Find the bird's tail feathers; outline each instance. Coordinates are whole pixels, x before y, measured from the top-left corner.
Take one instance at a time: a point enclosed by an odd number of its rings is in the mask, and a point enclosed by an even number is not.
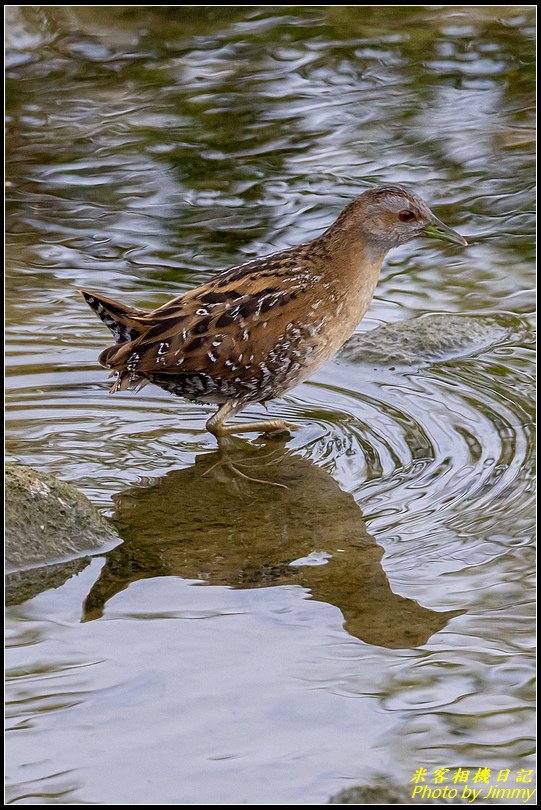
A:
[[[148,328],[148,324],[145,320],[147,313],[141,310],[119,303],[99,294],[85,290],[78,290],[88,304],[113,334],[116,343],[122,343],[134,340],[141,336]]]

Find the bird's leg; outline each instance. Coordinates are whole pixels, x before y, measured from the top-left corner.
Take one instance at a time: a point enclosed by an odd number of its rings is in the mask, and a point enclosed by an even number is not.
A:
[[[216,413],[207,420],[206,427],[208,431],[218,438],[233,434],[252,432],[267,433],[281,433],[299,429],[299,426],[285,421],[281,419],[273,419],[254,422],[243,422],[229,425],[225,424],[227,418],[233,416],[240,411],[242,406],[232,401],[228,401],[218,409]]]

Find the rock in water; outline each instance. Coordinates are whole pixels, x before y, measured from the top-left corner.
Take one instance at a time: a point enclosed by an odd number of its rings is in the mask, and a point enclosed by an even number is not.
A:
[[[355,334],[344,346],[338,355],[340,360],[374,366],[399,367],[420,367],[477,353],[489,349],[507,339],[512,334],[520,330],[522,325],[519,319],[504,315],[487,317],[445,314],[433,314],[406,321],[381,326],[371,331]]]
[[[53,476],[16,463],[8,463],[6,467],[5,487],[6,491],[6,533],[5,537],[6,565],[7,572],[38,566],[43,566],[87,555],[100,550],[108,550],[120,542],[117,534],[90,501],[71,484],[59,480]]]

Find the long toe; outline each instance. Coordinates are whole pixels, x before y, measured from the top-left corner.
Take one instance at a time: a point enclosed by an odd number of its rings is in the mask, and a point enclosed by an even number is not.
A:
[[[282,437],[285,435],[291,434],[292,431],[300,430],[300,426],[292,423],[286,422],[281,420],[277,420],[275,425],[264,433],[267,437],[274,438]]]

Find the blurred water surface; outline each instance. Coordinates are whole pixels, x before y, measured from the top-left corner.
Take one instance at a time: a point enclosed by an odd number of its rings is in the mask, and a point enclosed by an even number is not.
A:
[[[405,785],[416,767],[527,767],[532,753],[532,598],[533,446],[532,431],[534,22],[532,7],[12,7],[8,8],[7,230],[8,448],[11,457],[74,482],[117,521],[126,543],[56,588],[8,609],[8,799],[10,803],[321,803],[340,789],[385,774]],[[203,432],[206,411],[148,387],[139,395],[108,396],[105,375],[95,359],[110,337],[74,291],[80,286],[103,290],[124,301],[151,308],[207,279],[224,266],[313,237],[356,195],[374,181],[409,183],[425,196],[444,220],[472,239],[468,250],[412,242],[388,258],[372,307],[360,330],[433,312],[500,317],[507,327],[487,348],[418,369],[376,370],[336,360],[270,410],[303,426],[287,445],[255,439],[233,444],[239,459],[261,477],[289,482],[289,490],[235,484],[221,476],[213,439]]]

